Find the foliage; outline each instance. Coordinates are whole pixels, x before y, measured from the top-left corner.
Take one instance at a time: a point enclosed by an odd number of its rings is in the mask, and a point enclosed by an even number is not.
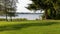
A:
[[[15,18],[17,19],[12,19],[12,21],[27,21],[27,19],[25,18]],[[4,18],[0,18],[0,21],[6,21],[6,19]],[[8,20],[10,20],[9,18]]]
[[[6,21],[6,19],[2,18],[0,18],[0,21]]]
[[[25,18],[16,18],[18,19],[13,19],[13,21],[27,21],[27,19]]]
[[[48,19],[58,19],[56,18],[59,12],[60,6],[60,0],[33,0],[31,1],[34,3],[30,4],[29,5],[27,8],[27,9],[32,10],[44,10],[45,11],[44,15],[45,13],[45,18]]]
[[[6,20],[7,20],[7,17],[9,15],[10,17],[12,17],[12,15],[15,16],[14,14],[15,14],[16,11],[16,4],[18,0],[0,0],[0,6],[1,8],[0,8],[1,11],[3,11],[3,14],[6,15]],[[12,12],[14,13],[11,15]],[[9,14],[7,15],[7,14]],[[10,13],[9,12],[10,12]]]

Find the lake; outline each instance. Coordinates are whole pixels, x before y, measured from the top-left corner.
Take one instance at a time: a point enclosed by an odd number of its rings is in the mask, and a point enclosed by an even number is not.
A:
[[[12,19],[19,18],[25,18],[29,20],[41,19],[41,16],[44,14],[36,13],[26,13],[22,14],[24,13],[20,13],[16,15],[19,15],[11,18],[14,18]],[[0,18],[5,18],[7,17],[0,16]],[[9,18],[9,17],[8,16],[8,18]]]

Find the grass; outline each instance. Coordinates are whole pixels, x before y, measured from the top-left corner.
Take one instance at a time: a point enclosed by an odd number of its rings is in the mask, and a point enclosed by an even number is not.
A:
[[[14,21],[12,22],[0,21],[0,34],[60,34],[60,20],[37,20],[39,21],[33,20],[29,20],[31,21],[15,21],[17,22]]]

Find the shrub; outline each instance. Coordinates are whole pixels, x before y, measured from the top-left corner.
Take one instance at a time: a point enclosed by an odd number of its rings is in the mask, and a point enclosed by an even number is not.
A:
[[[28,19],[24,18],[16,18],[18,19],[13,19],[13,21],[26,21]]]
[[[7,19],[1,18],[0,17],[0,21],[5,21]]]

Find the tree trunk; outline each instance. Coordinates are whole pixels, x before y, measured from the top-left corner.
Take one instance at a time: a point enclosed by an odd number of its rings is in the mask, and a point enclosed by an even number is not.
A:
[[[53,11],[54,9],[53,14],[53,19],[56,19],[56,10],[54,8]]]
[[[56,19],[56,11],[54,11],[54,19]]]
[[[7,12],[6,15],[6,21],[8,21],[7,16]]]
[[[45,19],[49,18],[46,16],[48,16],[47,9],[45,11]]]
[[[10,21],[12,21],[12,17],[10,15]]]

